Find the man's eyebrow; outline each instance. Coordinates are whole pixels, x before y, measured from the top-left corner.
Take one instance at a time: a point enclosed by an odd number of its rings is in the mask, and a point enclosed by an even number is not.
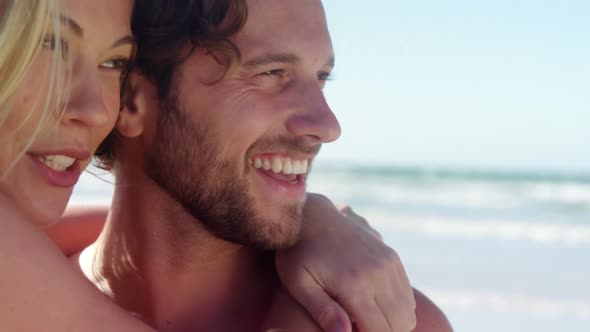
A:
[[[123,37],[116,41],[112,44],[111,48],[116,48],[124,45],[129,44],[134,47],[135,47],[136,43],[136,41],[134,37],[130,35],[126,35],[128,36]]]
[[[294,63],[299,62],[300,58],[297,55],[289,53],[270,53],[272,54],[267,54],[256,57],[249,60],[243,63],[243,66],[248,67],[253,67],[262,66],[274,63]]]
[[[62,15],[60,15],[60,21],[71,29],[76,35],[81,36],[83,35],[83,30],[79,24],[72,19],[66,16]]]
[[[262,66],[274,63],[296,63],[300,61],[300,59],[297,55],[289,53],[270,53],[272,54],[267,54],[253,58],[243,63],[243,66],[248,67],[253,67]],[[335,57],[333,54],[327,61],[324,66],[332,68],[335,66]]]

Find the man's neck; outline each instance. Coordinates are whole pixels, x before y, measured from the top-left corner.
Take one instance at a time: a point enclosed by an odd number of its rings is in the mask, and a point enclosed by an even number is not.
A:
[[[148,180],[129,185],[118,184],[114,196],[111,214],[103,232],[97,242],[80,256],[80,263],[85,275],[122,307],[136,314],[160,331],[215,331],[241,331],[256,330],[266,313],[278,285],[271,255],[221,240],[208,232],[198,220],[194,218],[155,183]]]

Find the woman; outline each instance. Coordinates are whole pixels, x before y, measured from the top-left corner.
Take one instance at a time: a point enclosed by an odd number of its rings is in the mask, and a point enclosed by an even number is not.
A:
[[[0,234],[0,270],[2,274],[0,285],[0,323],[5,331],[151,331],[151,329],[120,310],[76,274],[64,257],[38,229],[56,221],[64,210],[78,176],[90,161],[93,151],[109,132],[117,119],[119,78],[131,57],[132,45],[124,45],[111,51],[112,37],[105,33],[100,36],[82,36],[70,20],[62,15],[58,1],[42,1],[17,0],[1,2],[2,22],[0,33],[0,142],[2,149],[0,160],[0,199],[2,227]],[[131,7],[130,1],[122,1],[121,28],[127,34]],[[107,326],[100,326],[97,322],[106,322]]]
[[[65,0],[62,12],[57,1],[14,0],[1,2],[2,22],[0,33],[0,141],[3,153],[0,157],[0,215],[2,220],[0,236],[0,295],[0,323],[4,331],[152,331],[149,327],[136,320],[111,303],[76,273],[61,254],[38,229],[56,221],[65,209],[73,187],[81,173],[90,162],[94,151],[114,127],[118,115],[121,80],[132,57],[133,47],[129,24],[133,4],[131,0],[110,0],[97,2],[88,0]],[[302,266],[299,255],[287,255],[287,266]],[[305,302],[316,317],[323,313],[316,303]],[[302,284],[301,280],[293,280],[290,285]],[[343,269],[339,269],[334,277],[339,278]]]

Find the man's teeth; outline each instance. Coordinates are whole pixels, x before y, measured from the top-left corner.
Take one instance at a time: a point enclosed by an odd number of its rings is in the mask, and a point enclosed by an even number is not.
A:
[[[59,172],[62,172],[66,170],[75,163],[76,160],[77,159],[61,155],[52,155],[50,156],[39,156],[39,160],[52,169]]]
[[[262,169],[266,171],[271,171],[275,173],[282,173],[286,175],[296,175],[305,174],[308,172],[309,164],[308,160],[293,160],[289,158],[274,157],[269,159],[265,158],[256,158],[252,161],[252,165],[257,169]]]

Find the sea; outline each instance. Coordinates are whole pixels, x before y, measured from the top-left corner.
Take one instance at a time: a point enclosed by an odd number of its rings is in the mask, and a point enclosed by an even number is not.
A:
[[[471,169],[388,166],[332,166],[324,164],[315,168],[309,180],[309,190],[327,195],[335,202],[350,205],[381,233],[385,242],[400,255],[413,286],[421,290],[443,309],[456,332],[557,332],[590,332],[590,174]],[[93,170],[83,176],[72,199],[72,204],[108,204],[112,193],[113,179],[102,171]]]

